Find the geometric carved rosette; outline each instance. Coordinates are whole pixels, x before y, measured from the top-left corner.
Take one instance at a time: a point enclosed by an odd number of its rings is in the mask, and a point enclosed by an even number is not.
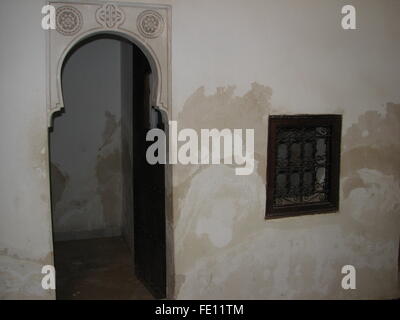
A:
[[[155,38],[157,37],[163,32],[164,28],[164,21],[161,15],[157,12],[153,10],[146,10],[139,15],[137,19],[137,26],[139,31],[144,37],[149,38]]]
[[[56,9],[56,30],[60,33],[66,36],[71,36],[79,32],[83,24],[83,20],[81,12],[75,8],[70,6],[64,6]]]

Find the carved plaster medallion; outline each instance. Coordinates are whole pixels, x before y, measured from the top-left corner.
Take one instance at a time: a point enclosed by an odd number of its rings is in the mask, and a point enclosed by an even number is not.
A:
[[[153,10],[146,10],[141,13],[138,17],[137,22],[137,26],[139,31],[144,37],[151,38],[155,38],[159,36],[163,31],[164,27],[164,21],[161,15],[157,12]]]
[[[57,8],[56,13],[56,28],[58,32],[66,36],[71,36],[79,32],[83,24],[83,20],[81,12],[77,9],[73,7],[69,6],[65,6]]]

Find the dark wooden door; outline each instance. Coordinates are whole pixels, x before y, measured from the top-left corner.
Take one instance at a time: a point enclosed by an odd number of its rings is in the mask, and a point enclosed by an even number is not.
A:
[[[166,298],[166,245],[165,222],[165,164],[160,164],[150,165],[146,160],[146,149],[154,142],[146,142],[146,132],[154,126],[165,131],[165,125],[161,111],[156,108],[151,108],[150,113],[150,119],[154,121],[146,121],[149,125],[141,130],[140,139],[136,148],[138,152],[135,156],[139,160],[136,164],[134,174],[134,226],[135,270],[137,277],[140,279],[156,298]]]

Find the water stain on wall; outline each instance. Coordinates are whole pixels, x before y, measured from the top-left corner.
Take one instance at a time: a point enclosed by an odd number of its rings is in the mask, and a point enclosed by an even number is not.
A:
[[[359,231],[367,238],[380,237],[384,236],[389,237],[397,233],[400,227],[400,144],[400,104],[387,103],[386,107],[382,112],[368,111],[359,116],[358,121],[351,126],[343,136],[341,169],[342,187],[342,205],[350,214],[345,217],[349,219],[347,226]],[[361,202],[354,199],[366,198]]]
[[[337,298],[385,296],[391,295],[394,276],[397,271],[393,257],[397,258],[397,248],[393,241],[393,233],[398,232],[400,204],[399,173],[399,153],[400,120],[399,105],[387,104],[386,115],[373,111],[367,111],[343,134],[341,184],[341,207],[338,213],[283,219],[265,222],[265,175],[266,169],[268,114],[277,112],[270,104],[272,89],[255,83],[243,97],[234,97],[234,87],[220,88],[213,95],[206,95],[204,88],[199,88],[186,102],[182,111],[178,116],[178,128],[194,128],[198,133],[201,128],[255,128],[255,155],[257,169],[251,176],[236,177],[232,167],[227,165],[174,165],[175,246],[176,250],[176,297],[181,298],[216,298],[220,297],[243,298],[277,298],[316,297]],[[354,263],[360,271],[360,289],[355,293],[345,293],[340,289],[341,267],[349,262]],[[364,279],[368,279],[368,285],[362,285]]]
[[[116,119],[116,116],[107,110],[108,111],[105,111],[106,122],[102,136],[103,144],[99,147],[99,151],[103,150],[102,149],[113,141],[113,136],[116,131],[121,124],[121,120],[120,119],[117,123]]]
[[[249,176],[236,176],[233,166],[227,165],[174,165],[174,180],[175,178],[174,195],[178,208],[175,212],[175,218],[178,223],[176,229],[176,250],[178,255],[182,252],[191,251],[191,256],[203,257],[212,255],[235,245],[244,237],[250,233],[256,232],[262,225],[258,224],[258,228],[252,228],[256,219],[263,219],[262,215],[249,217],[249,212],[263,212],[265,197],[265,192],[267,125],[272,89],[268,87],[257,83],[253,83],[250,90],[241,97],[234,95],[235,87],[218,88],[214,94],[206,95],[204,87],[199,88],[186,102],[182,111],[178,117],[178,129],[187,128],[195,129],[199,136],[201,129],[254,129],[255,171]],[[189,259],[182,264],[184,269],[195,263],[195,259]],[[183,279],[183,275],[176,285],[178,291]]]
[[[51,163],[51,170],[53,210],[58,209],[55,213],[55,225],[57,236],[61,239],[72,239],[94,235],[103,234],[109,235],[118,233],[121,221],[121,207],[120,203],[121,195],[120,132],[121,121],[118,116],[109,110],[105,110],[103,114],[98,115],[98,121],[101,125],[93,140],[83,139],[80,148],[73,156],[77,161],[73,163],[74,167],[69,167],[63,158],[59,160],[61,164]],[[81,166],[78,158],[83,157]]]
[[[121,204],[121,155],[119,149],[114,149],[112,152],[106,155],[97,155],[96,174],[98,184],[97,191],[101,199],[103,210],[103,216],[106,225],[118,226],[119,222],[119,216]]]
[[[68,174],[67,173],[63,173],[57,164],[53,163],[50,164],[51,182],[51,186],[52,202],[53,210],[55,209],[54,208],[60,200],[68,182],[69,178]]]
[[[54,298],[54,290],[44,290],[41,286],[41,281],[43,276],[40,271],[44,265],[54,265],[53,258],[53,252],[51,251],[44,257],[36,259],[23,258],[11,250],[7,249],[0,250],[0,299],[33,299]],[[21,290],[21,282],[24,290]]]
[[[231,129],[254,129],[255,159],[258,164],[256,169],[261,178],[265,181],[265,170],[264,172],[266,157],[266,130],[272,92],[271,88],[255,82],[251,84],[251,89],[241,97],[235,95],[235,86],[219,87],[214,94],[206,95],[204,87],[198,88],[187,100],[178,116],[178,130],[185,128],[192,128],[200,135],[200,129],[211,129],[215,128],[221,130],[226,128]],[[179,183],[184,181],[197,173],[199,169],[207,166],[196,166],[192,165],[182,166],[177,165],[179,168],[175,177]]]
[[[386,109],[386,114],[382,115],[376,111],[369,111],[359,117],[358,122],[353,124],[347,131],[343,138],[342,170],[342,176],[347,178],[343,186],[344,199],[348,197],[352,189],[359,188],[368,187],[360,177],[359,170],[365,168],[378,171],[386,175],[393,175],[396,180],[400,182],[400,118],[400,106],[392,103],[388,103]]]
[[[47,178],[47,168],[48,155],[46,142],[47,142],[46,136],[47,132],[43,130],[39,124],[44,120],[37,115],[35,120],[34,118],[30,124],[28,134],[30,138],[28,146],[29,150],[29,157],[31,161],[33,167],[39,176],[42,180]]]
[[[120,224],[122,182],[121,181],[121,173],[122,167],[121,152],[120,148],[114,148],[111,152],[103,148],[110,145],[114,141],[117,130],[121,125],[121,120],[117,121],[115,115],[108,111],[105,111],[106,123],[102,135],[102,145],[100,146],[95,170],[98,183],[97,191],[101,199],[103,210],[103,217],[105,225],[114,227]]]

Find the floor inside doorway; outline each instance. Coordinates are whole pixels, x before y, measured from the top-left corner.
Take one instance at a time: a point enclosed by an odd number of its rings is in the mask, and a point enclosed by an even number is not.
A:
[[[140,281],[136,278],[133,272],[134,268],[131,254],[127,245],[121,237],[104,238],[84,240],[64,241],[55,243],[55,258],[57,286],[57,299],[65,300],[108,299],[112,300],[116,299],[131,300],[153,299],[153,297]]]

